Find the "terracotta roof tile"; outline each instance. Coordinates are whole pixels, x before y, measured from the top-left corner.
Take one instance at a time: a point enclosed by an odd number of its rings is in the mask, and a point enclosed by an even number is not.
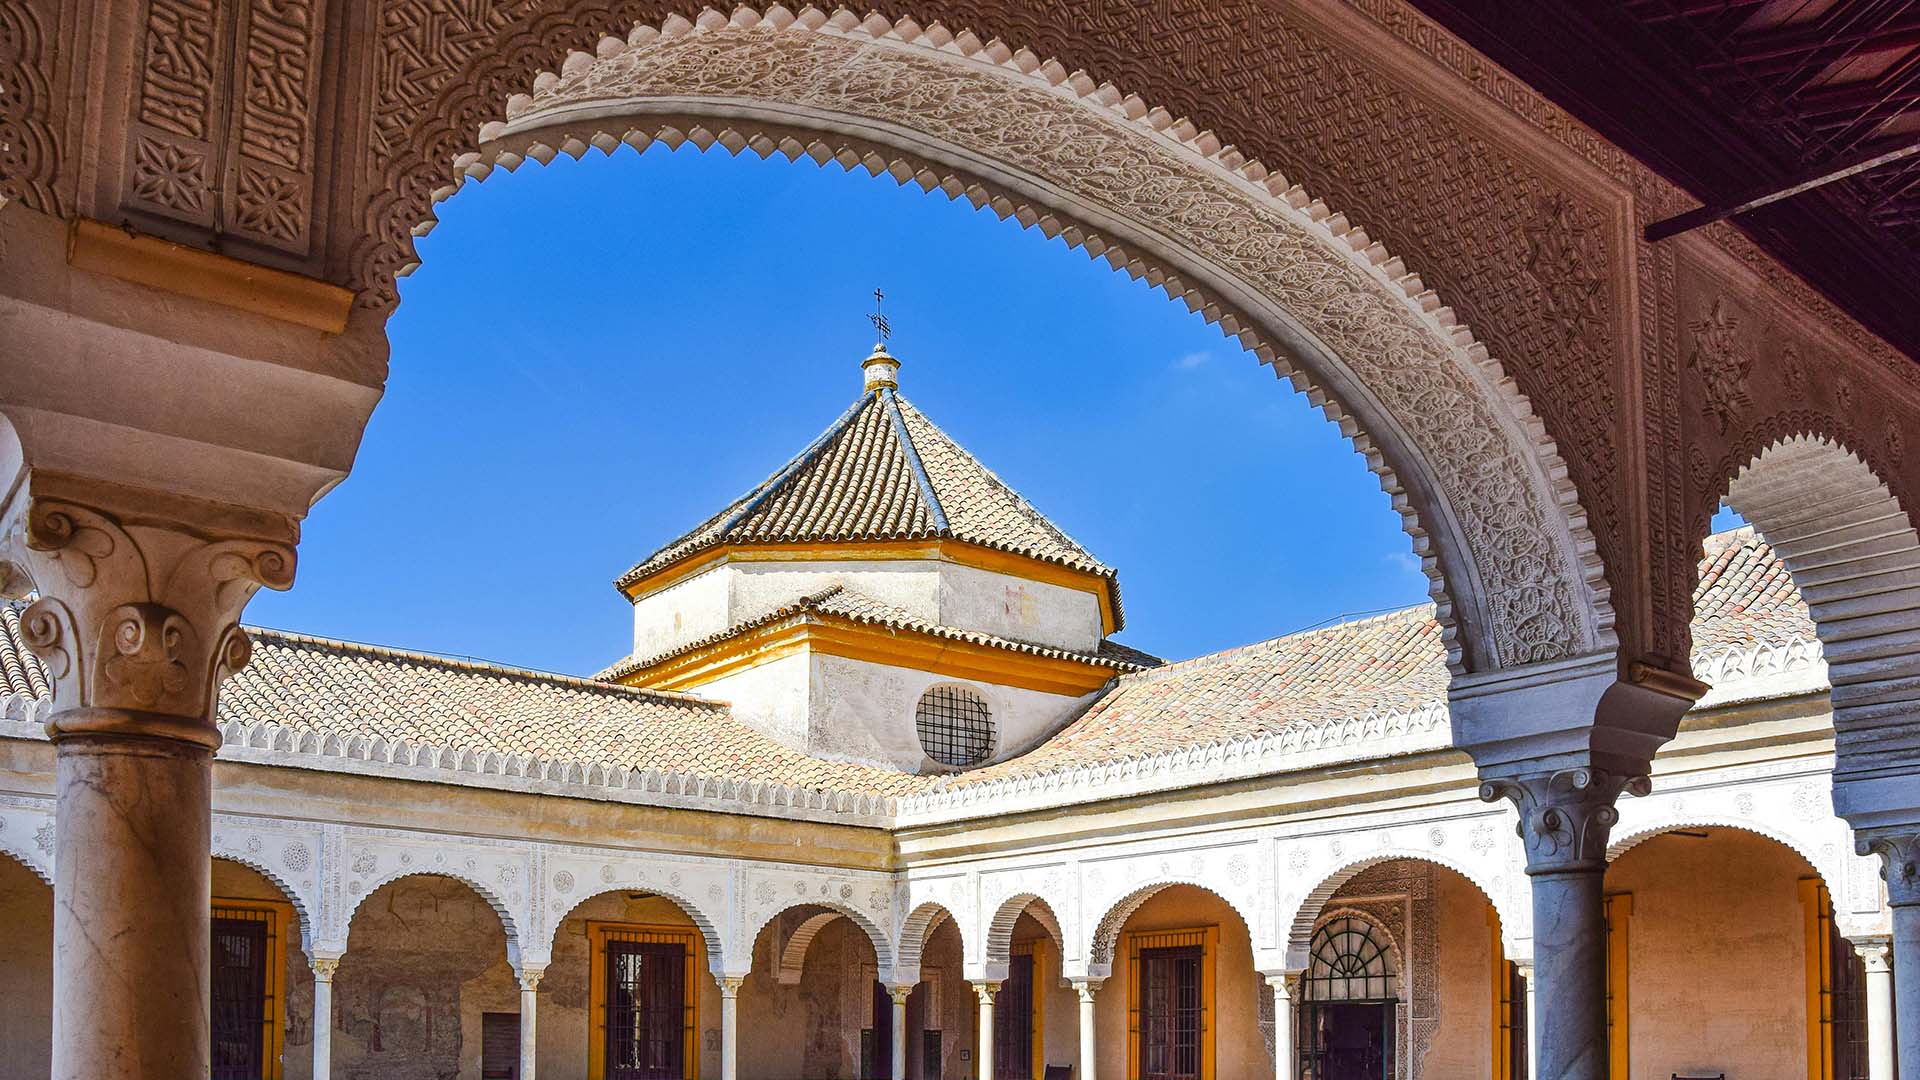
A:
[[[1106,577],[1115,611],[1116,628],[1123,623],[1115,574],[892,390],[865,394],[815,441],[773,475],[714,516],[659,549],[621,575],[617,583],[623,587],[716,546],[735,544],[953,539],[1026,556]]]

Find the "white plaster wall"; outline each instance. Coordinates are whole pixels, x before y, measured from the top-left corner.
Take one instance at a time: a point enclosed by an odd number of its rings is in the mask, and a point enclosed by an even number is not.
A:
[[[1092,651],[1103,637],[1098,597],[1091,593],[933,559],[903,560],[722,563],[634,603],[634,655],[652,656],[720,632],[731,626],[839,584],[897,608],[917,619],[1063,649]]]
[[[702,696],[731,702],[734,717],[783,744],[804,751],[808,749],[812,721],[812,665],[809,652],[799,651],[759,665],[739,670],[698,687],[696,692]]]
[[[649,657],[725,630],[730,623],[728,606],[729,574],[727,567],[719,566],[702,572],[634,602],[634,656]]]
[[[922,750],[914,721],[919,697],[931,686],[949,684],[969,687],[986,699],[997,735],[990,761],[997,761],[1026,750],[1074,717],[1094,695],[1073,697],[944,676],[919,670],[830,656],[816,656],[813,661],[812,718],[808,751],[819,755],[885,764],[911,771],[943,769]]]
[[[837,584],[904,610],[916,618],[938,623],[941,564],[934,560],[877,560],[873,561],[766,562],[729,563],[729,614],[734,621],[751,618]]]
[[[1016,640],[1085,652],[1095,650],[1104,635],[1097,596],[1089,592],[949,563],[941,573],[939,606],[942,624],[981,631]]]

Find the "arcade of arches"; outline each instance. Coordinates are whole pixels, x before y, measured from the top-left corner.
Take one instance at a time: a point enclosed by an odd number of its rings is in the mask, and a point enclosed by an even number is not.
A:
[[[939,0],[885,10],[681,5],[672,0],[15,0],[0,7],[0,455],[7,477],[0,548],[0,880],[4,1061],[58,1080],[210,1076],[980,1077],[1439,1076],[1920,1076],[1920,448],[1920,371],[1724,223],[1650,242],[1643,226],[1690,208],[1689,198],[1400,0],[1127,3]],[[1394,500],[1431,584],[1431,604],[1173,664],[1123,646],[1118,574],[1006,488],[907,399],[912,357],[848,357],[849,410],[767,482],[620,575],[636,633],[593,678],[553,676],[241,626],[252,592],[293,587],[301,519],[350,469],[388,373],[384,325],[436,203],[495,170],[663,142],[839,165],[992,209],[1163,288],[1292,382],[1348,434]],[[394,559],[431,558],[398,521]],[[1752,528],[1708,536],[1723,502]]]

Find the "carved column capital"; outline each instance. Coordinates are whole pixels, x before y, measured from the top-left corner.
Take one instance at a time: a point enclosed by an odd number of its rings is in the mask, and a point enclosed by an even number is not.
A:
[[[980,1002],[989,1005],[993,1003],[1002,984],[996,981],[976,981],[971,984]]]
[[[1080,1001],[1090,1003],[1095,1000],[1095,995],[1106,980],[1102,978],[1077,978],[1070,981]]]
[[[1920,905],[1920,831],[1873,831],[1860,832],[1856,837],[1856,850],[1859,855],[1879,854],[1882,862],[1881,873],[1887,887],[1888,903],[1892,906]]]
[[[331,983],[334,978],[341,960],[340,957],[315,956],[310,959],[310,965],[316,982]]]
[[[1849,938],[1855,952],[1860,958],[1866,971],[1871,974],[1885,974],[1891,972],[1891,952],[1892,944],[1890,938],[1879,936]]]
[[[1480,799],[1490,802],[1503,798],[1513,801],[1521,817],[1517,831],[1526,846],[1528,874],[1543,874],[1603,870],[1606,863],[1606,850],[1611,828],[1619,820],[1615,802],[1622,792],[1643,796],[1652,789],[1645,775],[1624,775],[1593,767],[1582,767],[1488,780],[1480,786]]]
[[[516,972],[518,984],[522,991],[537,991],[546,969],[544,965],[539,966],[525,965]]]
[[[241,611],[257,587],[288,588],[294,574],[294,526],[286,518],[69,478],[36,476],[9,508],[7,526],[0,538],[0,582],[15,596],[31,589],[38,597],[20,616],[24,642],[43,661],[53,681],[55,710],[48,726],[50,735],[115,734],[154,736],[215,747],[219,741],[212,710],[219,683],[249,659],[250,643],[238,624]]]

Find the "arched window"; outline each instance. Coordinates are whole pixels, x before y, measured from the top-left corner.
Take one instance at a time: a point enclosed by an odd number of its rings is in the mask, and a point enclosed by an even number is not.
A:
[[[981,763],[991,754],[994,741],[994,731],[990,711],[984,699],[974,691],[961,686],[943,685],[929,688],[919,700],[916,712],[916,727],[923,749],[935,762],[954,767],[965,767]]]
[[[1306,998],[1316,1001],[1383,1001],[1395,998],[1395,975],[1389,953],[1380,933],[1372,923],[1353,915],[1343,915],[1330,920],[1316,931],[1311,943],[1309,966],[1302,979]]]
[[[1397,1031],[1396,972],[1383,932],[1371,922],[1354,915],[1337,915],[1318,928],[1311,941],[1309,966],[1301,977],[1303,1002],[1298,1017],[1299,1075],[1305,1080],[1336,1080],[1351,1077],[1388,1080],[1395,1075],[1394,1052]]]

